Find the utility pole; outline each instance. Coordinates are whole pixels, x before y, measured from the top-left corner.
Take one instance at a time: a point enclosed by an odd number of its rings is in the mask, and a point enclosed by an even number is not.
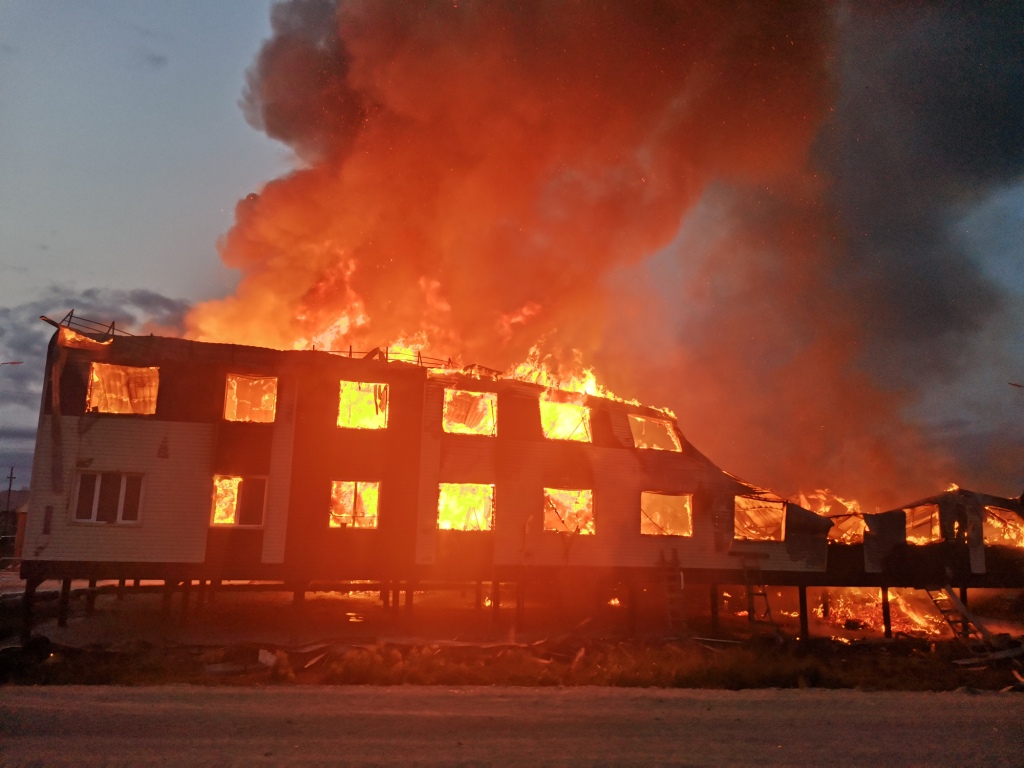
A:
[[[5,553],[7,546],[7,540],[11,539],[15,536],[16,526],[12,526],[13,518],[11,507],[11,502],[13,482],[15,478],[14,469],[12,465],[8,477],[8,481],[7,500],[5,509],[0,516],[0,560],[5,559]],[[12,545],[11,553],[13,556],[13,540]]]
[[[13,480],[17,478],[13,475],[14,468],[15,467],[11,466],[8,478],[9,483],[8,485],[6,511],[9,514],[11,510],[10,507],[12,492]]]

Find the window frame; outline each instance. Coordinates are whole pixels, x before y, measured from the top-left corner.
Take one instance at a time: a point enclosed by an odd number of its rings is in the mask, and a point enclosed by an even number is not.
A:
[[[596,510],[596,494],[594,488],[569,488],[546,486],[542,489],[543,495],[542,518],[542,532],[547,533],[588,536],[596,536],[597,531],[596,521],[597,517]],[[574,493],[585,492],[589,494],[590,508],[589,531],[586,526],[582,530],[579,526],[574,530],[570,530],[560,516],[556,515],[565,527],[564,530],[547,527],[548,511],[547,507],[550,497],[549,491],[564,491]]]
[[[390,382],[380,382],[357,380],[339,379],[335,427],[342,429],[347,429],[367,431],[377,431],[388,430],[390,423]],[[383,424],[379,426],[357,426],[341,423],[342,414],[343,392],[347,385],[355,385],[357,389],[363,386],[383,389],[383,409],[375,403],[380,398],[376,391],[374,392],[375,406],[377,413],[383,412]]]
[[[496,483],[464,483],[438,482],[438,500],[435,518],[435,529],[439,531],[453,531],[461,533],[493,533],[496,526]],[[470,486],[486,488],[490,489],[489,498],[490,506],[488,528],[445,528],[441,526],[441,502],[444,486]]]
[[[756,494],[735,494],[733,498],[733,540],[743,542],[772,543],[781,543],[785,541],[788,512],[788,503],[783,499],[763,498]],[[760,509],[774,509],[781,505],[778,536],[753,536],[737,535],[743,533],[738,528],[738,519],[739,511],[736,507],[740,498],[760,504],[760,506],[751,503],[746,511]]]
[[[90,364],[86,392],[85,413],[119,416],[155,416],[158,408],[160,385],[160,366],[137,366],[91,361]],[[155,393],[152,400],[152,411],[118,411],[102,410],[99,405],[93,406],[91,405],[96,369],[101,366],[105,368],[141,371],[151,371],[155,377]],[[131,397],[129,392],[129,403],[131,404]]]
[[[628,413],[627,417],[633,442],[633,447],[637,450],[663,451],[671,453],[681,453],[683,449],[679,434],[673,421],[667,418],[652,417],[644,414]],[[640,432],[644,430],[646,424],[663,426],[673,445],[672,449],[654,445],[638,445],[639,438],[635,426],[640,428]]]
[[[145,495],[145,472],[127,472],[116,470],[90,470],[76,471],[74,493],[69,508],[71,523],[87,525],[112,525],[137,526],[141,524]],[[103,475],[119,475],[119,484],[116,520],[98,520]],[[86,476],[94,476],[96,481],[93,487],[93,498],[88,519],[79,517],[78,512],[82,489],[82,479]],[[135,520],[124,520],[125,501],[127,495],[129,478],[140,478]]]
[[[640,534],[644,536],[657,537],[665,537],[692,538],[694,525],[693,502],[694,493],[675,493],[652,490],[643,490],[640,494],[639,506],[640,510]],[[644,495],[660,496],[677,499],[685,499],[687,508],[689,529],[688,533],[670,533],[665,531],[647,512],[644,508]],[[647,532],[643,531],[645,519],[656,528],[660,528],[662,532]]]
[[[575,443],[593,444],[593,431],[591,415],[591,407],[582,402],[576,402],[553,399],[542,395],[538,401],[538,412],[540,420],[542,435],[547,440]],[[554,411],[562,409],[578,409],[582,416],[573,431],[567,436],[559,436],[551,434],[545,427],[545,407]],[[582,426],[582,437],[575,437]]]
[[[445,387],[442,409],[442,430],[447,434],[470,435],[486,437],[496,437],[498,433],[498,397],[497,392],[472,390],[456,387]],[[487,432],[477,432],[460,429],[449,429],[447,412],[449,408],[449,403],[459,394],[465,394],[482,398],[487,402],[490,417],[491,431]]]
[[[328,530],[378,530],[380,521],[380,494],[382,481],[378,480],[339,479],[331,481],[331,499],[328,510]],[[353,505],[358,503],[360,485],[377,485],[377,501],[373,516],[374,526],[338,525],[332,524],[336,517],[333,512],[334,486],[340,483],[353,483]],[[355,519],[353,506],[352,519]]]
[[[275,375],[267,375],[229,372],[225,374],[224,399],[222,411],[222,420],[233,423],[272,424],[276,422],[276,413],[279,391],[279,377]],[[269,380],[274,380],[274,398],[273,409],[270,419],[266,420],[245,419],[237,417],[238,407],[237,382],[235,386],[236,395],[235,400],[235,418],[229,418],[228,413],[229,401],[228,397],[231,378],[254,381]],[[250,411],[253,409],[250,404]]]
[[[267,504],[269,484],[269,476],[258,474],[244,475],[215,473],[212,478],[211,504],[208,527],[218,529],[259,529],[264,527],[266,523]],[[247,480],[263,480],[263,493],[261,507],[261,518],[258,524],[239,522],[240,514],[240,501],[242,494],[241,486]],[[240,479],[239,488],[235,500],[235,519],[229,523],[220,523],[216,522],[217,497],[216,484],[218,478],[224,478],[231,479],[236,478]]]

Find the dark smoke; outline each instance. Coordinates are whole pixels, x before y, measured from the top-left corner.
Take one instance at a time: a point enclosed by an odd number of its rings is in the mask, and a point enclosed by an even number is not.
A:
[[[955,218],[998,188],[1024,175],[1024,28],[1019,3],[961,4],[864,10],[853,4],[839,16],[839,44],[836,63],[839,90],[834,118],[827,125],[820,140],[821,162],[834,182],[832,202],[841,222],[843,241],[833,283],[861,300],[854,305],[865,337],[864,363],[887,384],[914,387],[921,377],[953,373],[972,336],[1005,304],[1004,288],[993,283],[965,251],[953,227]]]

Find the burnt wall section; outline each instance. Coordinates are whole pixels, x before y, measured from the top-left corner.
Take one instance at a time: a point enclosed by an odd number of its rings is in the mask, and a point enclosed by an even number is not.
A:
[[[37,461],[28,553],[34,559],[197,563],[217,578],[284,578],[295,582],[346,579],[488,579],[499,573],[580,569],[652,569],[673,556],[691,571],[735,571],[738,562],[732,554],[733,496],[752,490],[704,458],[672,425],[679,450],[635,447],[630,415],[675,423],[659,410],[602,398],[555,393],[557,397],[589,407],[589,440],[545,438],[539,402],[551,394],[531,383],[451,374],[435,375],[416,365],[309,351],[279,351],[151,337],[120,337],[99,349],[52,349],[48,370],[59,370],[59,398],[44,397]],[[90,470],[144,474],[144,500],[139,520],[130,526],[88,525],[71,519],[78,474]],[[160,368],[156,412],[150,415],[85,413],[90,363]],[[792,512],[786,542],[747,542],[773,570],[799,572],[825,570],[824,523],[803,525]],[[493,485],[494,514],[492,530],[437,530],[439,484]],[[277,378],[277,410],[272,423],[240,423],[223,418],[227,374]],[[482,399],[496,407],[496,434],[459,434],[444,430],[445,388],[493,394]],[[220,474],[263,489],[263,516],[256,525],[249,513],[240,524],[213,525],[213,478]],[[545,531],[545,488],[591,493],[594,533]],[[647,493],[690,497],[692,535],[642,534],[641,495]],[[341,382],[374,384],[377,407],[387,389],[387,423],[382,429],[338,426]],[[331,521],[333,483],[379,483],[375,527]],[[53,428],[52,404],[59,401],[61,414]],[[46,481],[58,476],[60,488]]]
[[[296,370],[297,392],[291,471],[291,486],[285,557],[285,568],[301,579],[410,577],[414,557],[416,518],[425,371],[413,365],[343,358],[310,352],[299,354]],[[382,429],[357,429],[337,426],[340,381],[368,382],[388,385],[387,427]],[[377,529],[330,528],[331,488],[333,481],[380,482]]]

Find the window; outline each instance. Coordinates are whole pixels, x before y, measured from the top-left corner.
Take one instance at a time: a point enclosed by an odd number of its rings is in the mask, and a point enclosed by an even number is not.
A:
[[[126,414],[141,414],[150,415],[155,414],[159,380],[159,367],[132,367],[98,363],[91,363],[87,395],[87,411],[103,413]]]
[[[142,474],[128,474],[116,472],[92,472],[79,474],[74,509],[74,521],[79,522],[120,523],[138,523],[141,504],[143,478]]]
[[[734,538],[742,540],[767,541],[783,541],[786,505],[785,500],[753,496],[736,496],[734,506]]]
[[[642,449],[664,450],[676,452],[681,452],[682,447],[673,425],[671,421],[633,414],[629,414],[628,417],[635,447]]]
[[[906,542],[913,544],[926,544],[943,541],[941,529],[939,506],[935,504],[925,504],[903,509],[906,515]]]
[[[545,437],[551,439],[569,440],[583,442],[591,442],[590,419],[590,409],[579,403],[554,401],[549,399],[546,394],[541,397],[539,402],[542,430]]]
[[[593,491],[588,489],[579,490],[544,488],[544,530],[592,535],[595,533],[593,509]]]
[[[334,528],[375,529],[378,528],[379,482],[353,481],[332,481],[330,518],[329,527]]]
[[[446,389],[445,394],[443,422],[444,431],[449,433],[485,435],[492,436],[497,434],[496,411],[497,407],[497,394],[492,392],[478,392],[455,389]]]
[[[340,385],[339,407],[337,425],[341,427],[360,429],[385,429],[388,423],[388,384],[342,381]]]
[[[494,515],[494,485],[482,484],[454,484],[440,483],[439,491],[437,527],[441,530],[486,531],[493,529]]]
[[[261,423],[271,423],[275,420],[277,392],[277,377],[259,377],[228,373],[226,381],[224,412],[224,420]]]
[[[212,524],[216,526],[232,525],[247,526],[262,526],[267,478],[259,477],[246,477],[214,475],[214,486]]]
[[[663,535],[692,536],[692,495],[688,494],[676,495],[653,492],[641,492],[640,526],[641,535]]]
[[[985,506],[985,515],[983,521],[983,540],[986,545],[998,545],[1024,548],[1024,521],[1018,513],[1002,508],[994,506]]]

